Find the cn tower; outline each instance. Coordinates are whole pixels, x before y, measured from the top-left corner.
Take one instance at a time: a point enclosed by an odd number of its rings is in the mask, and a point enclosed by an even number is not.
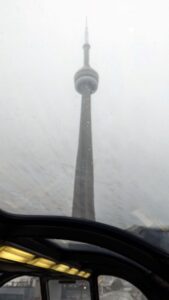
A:
[[[88,38],[88,29],[86,21],[85,34],[85,41],[83,46],[84,56],[84,63],[82,68],[78,71],[76,73],[74,77],[75,87],[76,91],[81,94],[81,109],[80,126],[79,135],[78,148],[75,173],[74,188],[73,203],[72,216],[75,217],[93,220],[95,220],[94,195],[94,181],[93,158],[92,135],[91,112],[91,95],[96,92],[98,85],[98,74],[95,70],[90,67],[89,56],[90,46]]]

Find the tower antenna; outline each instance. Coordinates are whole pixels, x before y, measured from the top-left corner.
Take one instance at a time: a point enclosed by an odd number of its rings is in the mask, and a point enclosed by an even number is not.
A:
[[[89,43],[89,39],[88,26],[88,20],[86,15],[85,28],[85,44],[88,44]]]

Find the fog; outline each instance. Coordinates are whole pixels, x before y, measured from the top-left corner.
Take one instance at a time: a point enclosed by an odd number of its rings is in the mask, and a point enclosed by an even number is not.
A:
[[[168,225],[169,203],[169,18],[169,2],[156,0],[141,1],[135,0],[89,0],[85,1],[71,0],[58,1],[54,0],[1,0],[0,7],[0,205],[2,209],[19,213],[71,215],[75,167],[78,139],[81,100],[74,87],[73,76],[83,63],[83,53],[82,48],[84,37],[85,16],[88,15],[91,62],[91,66],[99,73],[99,89],[92,97],[92,120],[94,159],[95,197],[96,220],[123,227],[139,224],[156,226]]]

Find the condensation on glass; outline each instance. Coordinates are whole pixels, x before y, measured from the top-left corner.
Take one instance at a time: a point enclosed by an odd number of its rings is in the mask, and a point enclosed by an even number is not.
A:
[[[147,299],[140,290],[133,285],[127,281],[117,277],[109,276],[99,276],[98,279],[99,292],[99,296],[100,300],[147,300]]]
[[[7,282],[4,286],[0,288],[0,300],[41,300],[41,294],[40,283],[39,278],[35,277],[27,276],[23,276],[16,278]]]
[[[50,280],[49,283],[49,290],[50,300],[75,300],[89,300],[91,299],[90,292],[90,286],[88,282],[84,280],[74,280],[70,282],[63,281],[59,280]]]

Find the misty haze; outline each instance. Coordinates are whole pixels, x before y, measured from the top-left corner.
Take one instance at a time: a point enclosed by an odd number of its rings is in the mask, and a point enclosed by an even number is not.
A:
[[[124,0],[106,1],[65,1],[44,0],[16,1],[1,1],[0,20],[0,207],[4,210],[17,213],[66,215],[71,216],[72,212],[75,172],[79,133],[81,97],[76,91],[74,83],[74,74],[83,66],[83,52],[85,21],[85,16],[88,15],[88,21],[90,48],[90,64],[99,74],[98,90],[91,97],[94,180],[94,199],[96,220],[125,228],[134,225],[157,226],[169,225],[168,219],[169,211],[169,22],[169,1],[148,1]]]

